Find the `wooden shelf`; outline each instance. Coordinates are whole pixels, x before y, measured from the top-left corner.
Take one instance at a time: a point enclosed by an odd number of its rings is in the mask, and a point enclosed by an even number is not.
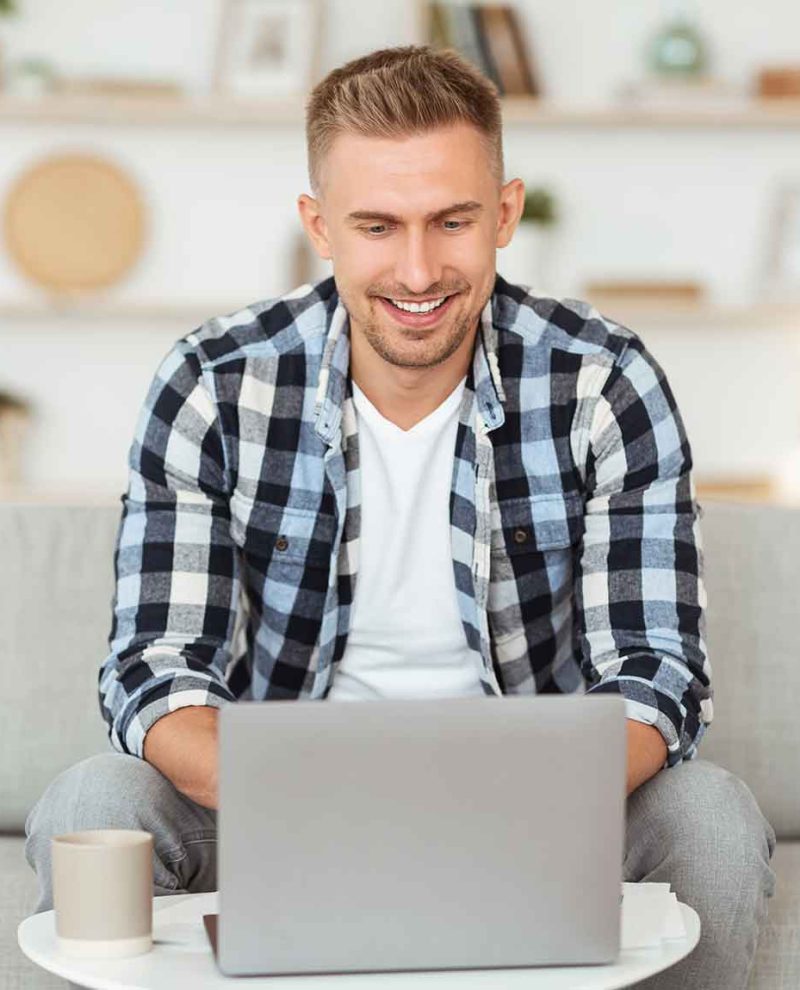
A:
[[[634,330],[641,325],[656,326],[695,327],[699,324],[720,328],[733,327],[790,327],[800,329],[800,302],[793,304],[766,303],[735,307],[701,303],[685,304],[634,304],[627,300],[616,301],[604,298],[598,302],[578,293],[577,297],[592,302],[604,317],[629,326]],[[234,313],[256,300],[246,299],[238,303],[230,301],[219,304],[212,302],[135,302],[103,300],[50,305],[43,301],[0,301],[0,319],[8,330],[8,320],[35,321],[78,320],[97,325],[109,319],[129,321],[176,321],[199,324],[210,318]]]
[[[604,317],[636,329],[637,324],[697,327],[698,323],[719,328],[732,327],[800,327],[800,303],[774,303],[770,302],[740,306],[723,306],[710,303],[634,303],[629,300],[607,298],[595,299],[590,296],[577,296],[591,302]]]
[[[165,98],[53,94],[39,97],[23,97],[9,94],[0,96],[0,122],[177,125],[189,126],[238,125],[304,125],[305,97],[271,101],[234,99],[221,96],[206,96]],[[510,125],[612,127],[800,127],[800,99],[762,101],[755,98],[730,105],[663,108],[646,108],[621,103],[603,107],[561,106],[529,97],[507,97],[502,100],[504,121]]]
[[[0,302],[0,320],[85,320],[93,323],[110,319],[137,321],[147,321],[151,320],[193,322],[198,324],[212,317],[231,314],[247,306],[248,301],[239,305],[230,302],[219,305],[212,303],[196,302],[161,302],[89,301],[55,305],[50,305],[45,302]]]
[[[36,98],[9,96],[0,96],[0,121],[40,123],[137,124],[162,125],[185,125],[304,124],[303,100],[255,101],[233,100],[220,97],[167,98],[75,95],[49,95]]]
[[[527,98],[508,98],[503,99],[503,116],[506,123],[526,123],[538,126],[645,127],[800,127],[800,99],[774,100],[767,101],[754,98],[727,105],[700,105],[681,107],[640,107],[630,104],[618,104],[602,107],[573,107],[552,105]]]

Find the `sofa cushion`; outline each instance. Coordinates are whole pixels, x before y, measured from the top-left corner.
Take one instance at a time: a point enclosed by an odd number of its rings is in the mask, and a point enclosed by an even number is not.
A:
[[[776,886],[775,893],[768,903],[768,917],[760,932],[756,956],[749,984],[750,990],[795,990],[800,983],[800,841],[779,841],[772,858],[771,864],[776,874]]]
[[[800,741],[796,698],[800,695],[800,666],[797,642],[797,612],[800,583],[800,508],[709,501],[705,504],[701,525],[705,550],[705,570],[708,595],[707,634],[715,695],[713,721],[699,747],[699,755],[731,770],[747,783],[780,838],[800,838]]]
[[[31,914],[38,900],[38,883],[35,874],[24,857],[24,838],[15,836],[0,835],[0,875],[3,881],[0,885],[0,986],[5,990],[65,990],[67,984],[63,979],[47,972],[29,960],[19,948],[17,941],[17,927],[22,920]]]
[[[107,653],[112,618],[111,605],[114,590],[113,557],[121,506],[116,504],[89,506],[0,503],[0,547],[4,548],[0,570],[0,684],[4,687],[0,731],[0,831],[22,831],[27,812],[53,778],[62,770],[81,759],[110,747],[97,698],[98,667]]]

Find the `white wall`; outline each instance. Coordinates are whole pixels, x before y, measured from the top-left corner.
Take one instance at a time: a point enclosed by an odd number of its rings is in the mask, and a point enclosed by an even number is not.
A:
[[[135,176],[146,195],[151,220],[147,252],[133,274],[112,293],[117,300],[185,302],[197,310],[197,321],[0,319],[0,385],[26,393],[37,406],[37,421],[25,457],[27,479],[36,486],[125,488],[125,460],[136,415],[157,362],[173,341],[206,317],[291,288],[291,245],[298,228],[295,197],[307,188],[302,121],[277,128],[119,125],[40,125],[0,122],[0,200],[25,164],[52,151],[80,148],[114,157]],[[771,193],[777,181],[800,173],[800,130],[536,128],[508,124],[506,134],[507,173],[531,183],[549,182],[560,197],[563,219],[550,270],[552,292],[577,296],[588,278],[641,275],[703,278],[715,303],[744,305],[757,297]],[[777,468],[800,442],[796,327],[738,326],[658,328],[636,326],[666,370],[681,407],[701,474],[759,473]],[[33,54],[49,57],[64,72],[170,77],[199,93],[208,88],[219,8],[214,0],[175,0],[132,5],[121,0],[23,0],[24,14],[0,24],[0,41],[9,60]],[[532,0],[519,4],[546,95],[560,102],[604,105],[622,81],[641,74],[641,51],[664,7],[621,0],[582,0],[568,8],[555,0]],[[738,6],[736,19],[725,0],[697,0],[699,19],[710,33],[718,73],[743,86],[761,60],[793,59],[800,28],[800,7],[786,0],[764,0],[756,9]],[[378,46],[414,41],[415,4],[402,0],[326,2],[322,71]],[[33,298],[36,294],[0,251],[0,302]]]

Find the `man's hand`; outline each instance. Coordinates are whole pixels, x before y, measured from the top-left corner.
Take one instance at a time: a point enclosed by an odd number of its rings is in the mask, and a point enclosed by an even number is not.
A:
[[[213,810],[217,810],[218,766],[218,733],[217,722],[219,709],[211,706],[187,706],[163,716],[150,727],[144,739],[144,758],[170,780],[177,789],[196,803]]]
[[[663,766],[667,757],[667,747],[662,735],[654,726],[631,719],[627,719],[627,758],[626,797],[638,787],[657,773]]]

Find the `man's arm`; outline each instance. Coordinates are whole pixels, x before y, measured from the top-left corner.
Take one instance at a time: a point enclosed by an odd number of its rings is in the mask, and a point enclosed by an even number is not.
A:
[[[204,706],[200,707],[185,707],[159,719],[148,731],[144,743],[144,758],[168,778],[179,791],[198,804],[210,809],[217,809],[218,767],[217,747],[218,743],[218,708]]]
[[[575,589],[581,632],[581,666],[590,691],[613,692],[624,696],[628,726],[628,793],[663,767],[672,766],[695,756],[697,746],[712,718],[711,670],[706,651],[700,512],[693,495],[691,451],[682,421],[662,368],[633,333],[595,395],[584,462],[586,487],[585,528],[575,576]],[[664,749],[652,733],[647,728],[659,732]]]
[[[144,740],[148,736],[148,755],[178,787],[207,800],[215,787],[208,708],[217,708],[236,699],[225,681],[240,588],[236,547],[232,540],[221,426],[197,354],[197,345],[185,339],[176,343],[158,368],[141,411],[129,456],[129,478],[114,556],[116,584],[109,652],[98,673],[99,702],[113,748],[144,759]],[[189,719],[177,717],[185,707],[193,711]],[[150,734],[163,719],[164,724],[151,739]]]
[[[654,726],[626,718],[627,747],[626,797],[652,777],[663,767],[667,757],[667,746],[661,733]]]

